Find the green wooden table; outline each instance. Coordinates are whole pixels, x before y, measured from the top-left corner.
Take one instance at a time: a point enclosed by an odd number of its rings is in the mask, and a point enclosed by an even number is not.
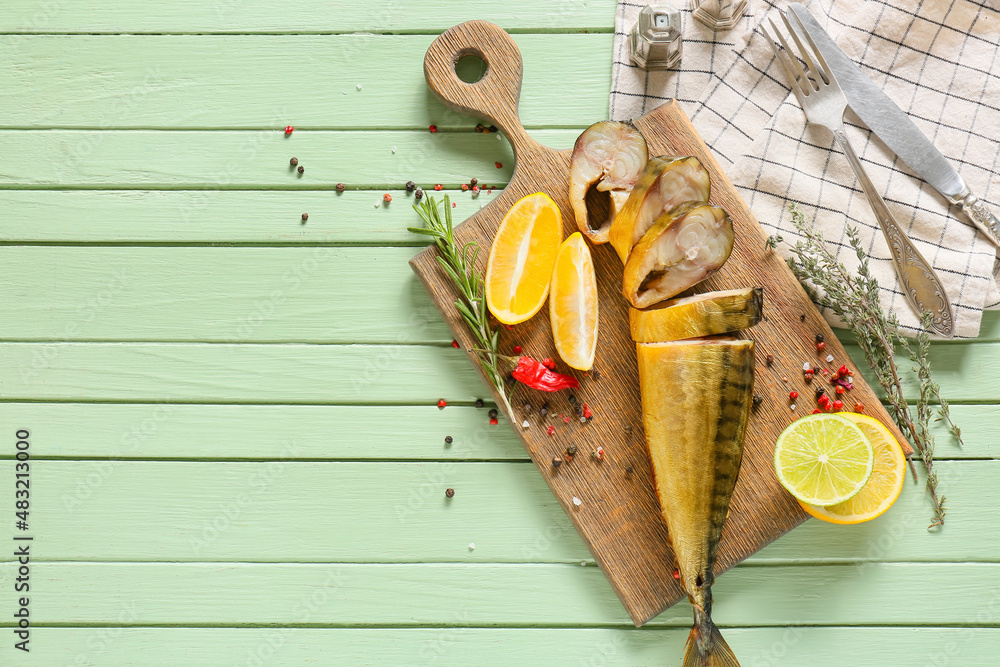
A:
[[[506,424],[493,427],[473,402],[486,393],[405,263],[423,244],[405,229],[417,221],[403,183],[444,184],[463,218],[493,197],[458,190],[470,178],[500,189],[511,175],[512,155],[502,136],[474,133],[476,121],[444,110],[423,84],[422,55],[437,33],[467,18],[490,19],[514,33],[526,65],[521,118],[537,140],[567,148],[582,128],[607,115],[614,0],[309,2],[15,0],[0,12],[0,484],[8,544],[0,558],[0,664],[7,665],[628,665],[678,664],[691,618],[683,602],[637,631]],[[745,667],[772,665],[995,665],[1000,647],[1000,444],[1000,316],[989,313],[978,341],[934,344],[932,361],[968,444],[961,450],[941,432],[938,468],[950,509],[944,531],[927,533],[930,507],[921,485],[910,483],[889,515],[863,526],[839,527],[810,521],[720,579],[715,616]],[[16,430],[28,430],[32,462],[29,530],[14,527]],[[14,592],[17,536],[31,535],[30,595]],[[20,595],[30,597],[30,654],[14,649]],[[300,177],[288,164],[294,155],[306,170]]]

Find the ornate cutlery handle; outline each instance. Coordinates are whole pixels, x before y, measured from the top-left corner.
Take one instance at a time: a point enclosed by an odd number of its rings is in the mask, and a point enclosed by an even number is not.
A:
[[[972,193],[966,185],[963,190],[952,202],[959,205],[977,228],[987,235],[991,242],[1000,247],[1000,221],[986,204]]]
[[[954,321],[949,300],[944,288],[930,264],[926,261],[899,226],[869,177],[851,145],[842,127],[832,133],[842,148],[858,178],[875,214],[886,240],[893,259],[893,265],[907,299],[920,317],[924,311],[931,313],[931,330],[944,337],[951,337],[954,332]]]

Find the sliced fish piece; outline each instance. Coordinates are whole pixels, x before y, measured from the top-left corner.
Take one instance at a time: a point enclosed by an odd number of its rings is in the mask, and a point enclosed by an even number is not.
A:
[[[577,139],[572,153],[570,167],[569,197],[574,213],[578,229],[594,244],[607,243],[608,233],[618,211],[624,204],[648,157],[646,142],[637,128],[627,123],[612,121],[603,121],[590,126]],[[606,219],[589,219],[586,202],[587,192],[596,183],[596,191],[609,193],[609,209]]]
[[[683,586],[694,611],[694,625],[688,639],[683,665],[687,667],[738,667],[738,662],[711,619],[713,583],[717,549],[741,463],[746,424],[752,404],[754,349],[753,341],[719,338],[659,343],[638,343],[637,350],[644,430],[656,489]]]
[[[661,215],[633,249],[626,263],[623,278],[623,294],[635,308],[644,308],[674,296],[707,278],[723,265],[731,253],[734,239],[733,225],[728,215],[723,209],[700,202],[686,202],[669,212]]]
[[[664,301],[647,310],[630,309],[630,327],[632,339],[637,342],[665,342],[733,332],[755,326],[762,317],[763,289],[759,287],[710,292]]]
[[[624,205],[616,216],[609,232],[609,240],[624,264],[633,248],[661,215],[688,201],[708,201],[710,194],[710,177],[707,171],[696,157],[657,156],[650,159],[639,176]]]

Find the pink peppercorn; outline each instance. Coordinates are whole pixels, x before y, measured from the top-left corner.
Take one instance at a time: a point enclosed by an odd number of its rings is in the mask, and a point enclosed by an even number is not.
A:
[[[843,408],[843,401],[838,399],[838,400],[833,401],[833,407],[835,410],[839,410]]]
[[[291,135],[294,130],[293,126],[289,125],[284,128],[284,133],[287,137],[287,135]]]
[[[453,348],[459,348],[460,346],[457,340],[453,340],[451,344]]]
[[[429,131],[432,133],[436,133],[437,131],[437,126],[433,124],[429,126]]]
[[[547,428],[547,434],[552,437],[555,433],[555,427],[551,425],[550,424]]]
[[[495,166],[497,169],[501,169],[503,165],[502,164],[501,162],[497,161],[496,163],[495,161]]]
[[[392,201],[392,197],[390,193],[385,193],[383,196],[383,200],[387,203]]]
[[[444,399],[440,399],[437,403],[437,407],[440,409],[444,409],[447,405],[447,401]]]
[[[515,345],[512,350],[514,354],[521,354],[523,350],[522,346],[518,345]]]

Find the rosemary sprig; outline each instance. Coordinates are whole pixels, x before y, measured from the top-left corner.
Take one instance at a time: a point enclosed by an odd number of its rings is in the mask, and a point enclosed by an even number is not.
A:
[[[830,252],[821,233],[810,227],[801,211],[793,203],[790,207],[793,224],[803,238],[791,248],[792,257],[788,259],[789,266],[817,304],[831,310],[852,330],[869,366],[884,390],[890,413],[921,459],[927,471],[926,485],[934,507],[930,529],[942,526],[945,514],[945,497],[938,495],[938,479],[933,460],[934,437],[928,425],[936,412],[938,420],[943,420],[961,446],[961,431],[951,420],[947,403],[940,397],[939,386],[931,380],[928,356],[930,345],[929,335],[925,332],[918,334],[915,347],[902,335],[896,315],[885,313],[880,306],[878,281],[870,274],[867,257],[856,229],[847,227],[849,242],[859,260],[857,275],[853,275]],[[897,348],[903,349],[915,365],[912,369],[919,381],[920,390],[916,402],[916,417],[912,414],[911,407],[904,396],[902,379],[894,354]],[[929,321],[930,313],[923,313],[925,329]],[[908,459],[915,478],[917,474],[909,454]],[[931,407],[932,399],[939,403],[937,410]]]
[[[443,216],[439,204],[431,195],[413,207],[423,221],[425,226],[408,228],[410,232],[432,237],[439,253],[437,260],[459,290],[461,298],[455,302],[455,306],[472,332],[477,342],[475,354],[487,377],[500,396],[508,414],[512,414],[505,388],[505,376],[499,366],[499,332],[492,329],[485,299],[485,289],[483,277],[476,271],[475,264],[480,248],[474,241],[460,246],[454,236],[449,195],[444,195]]]

